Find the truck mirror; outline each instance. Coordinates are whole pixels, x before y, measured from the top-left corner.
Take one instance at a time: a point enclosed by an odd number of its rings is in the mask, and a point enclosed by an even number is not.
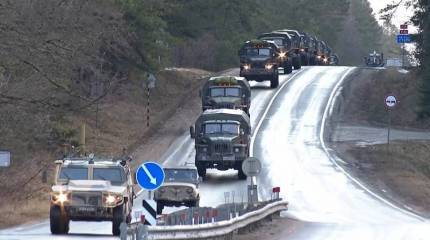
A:
[[[48,175],[47,170],[43,170],[42,173],[42,179],[41,180],[43,184],[46,184],[48,181]]]
[[[193,126],[190,126],[190,136],[193,140],[195,137],[195,130]]]

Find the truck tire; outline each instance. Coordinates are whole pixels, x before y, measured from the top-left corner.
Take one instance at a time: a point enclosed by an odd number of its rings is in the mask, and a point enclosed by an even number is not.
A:
[[[292,64],[291,64],[287,62],[284,66],[284,74],[291,74],[293,70]]]
[[[50,229],[52,234],[67,234],[69,230],[69,223],[70,221],[67,216],[65,212],[63,211],[62,210],[60,206],[54,206],[56,205],[50,207]]]
[[[114,208],[113,209],[112,229],[112,234],[115,236],[119,236],[120,234],[120,224],[126,220],[126,217],[124,211],[124,206],[123,204]]]
[[[239,180],[246,180],[247,178],[247,177],[243,171],[241,167],[239,167],[238,172],[238,176]]]
[[[157,213],[158,215],[162,214],[163,208],[164,210],[164,205],[162,203],[158,203],[157,201]]]
[[[278,74],[275,72],[270,82],[270,87],[273,88],[277,88],[279,84],[279,74]]]
[[[198,171],[199,176],[203,178],[207,177],[206,176],[206,168],[202,166],[196,166]]]
[[[301,64],[300,57],[298,56],[294,58],[296,60],[293,60],[293,65],[295,70],[301,69]]]

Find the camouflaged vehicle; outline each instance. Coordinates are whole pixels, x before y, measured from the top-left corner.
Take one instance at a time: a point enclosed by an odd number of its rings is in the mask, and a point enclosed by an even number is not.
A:
[[[254,80],[255,81],[260,82],[268,80],[270,81],[270,87],[274,88],[278,87],[279,83],[279,76],[278,67],[285,61],[284,57],[286,57],[284,53],[280,52],[278,46],[274,42],[262,40],[251,40],[253,41],[248,41],[243,44],[238,53],[240,58],[240,76],[245,78],[248,81]]]
[[[173,206],[177,207],[181,206],[194,207],[199,207],[200,195],[198,186],[200,181],[197,170],[196,166],[181,166],[177,167],[165,167],[164,169],[165,177],[164,182],[161,187],[154,191],[154,199],[157,203],[157,214],[161,214],[164,206]]]
[[[215,168],[219,170],[224,170],[233,169],[238,170],[238,175],[239,179],[246,179],[246,175],[242,172],[242,162],[249,157],[251,132],[251,126],[249,116],[244,112],[240,110],[224,109],[208,110],[201,114],[195,123],[195,126],[190,127],[190,137],[195,139],[195,147],[196,151],[195,158],[195,166],[197,167],[198,173],[201,177],[205,177],[207,168]]]
[[[53,234],[67,234],[69,230],[69,224],[70,220],[77,221],[112,221],[112,231],[113,235],[119,235],[120,231],[119,227],[122,222],[130,222],[134,193],[133,189],[134,181],[128,165],[129,160],[112,160],[106,159],[100,160],[96,160],[92,158],[68,158],[55,161],[56,165],[55,182],[52,188],[50,203],[50,229]]]
[[[250,86],[248,82],[245,78],[241,77],[227,76],[222,76],[218,77],[212,77],[205,83],[200,92],[200,94],[202,101],[202,107],[203,111],[210,109],[220,109],[224,108],[229,109],[241,109],[249,115],[249,112],[251,100],[251,90]]]

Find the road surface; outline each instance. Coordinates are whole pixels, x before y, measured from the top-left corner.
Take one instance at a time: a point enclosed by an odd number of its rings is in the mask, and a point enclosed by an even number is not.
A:
[[[336,163],[336,158],[323,142],[323,125],[335,95],[335,89],[353,68],[343,67],[309,67],[290,75],[281,77],[279,89],[269,89],[267,83],[252,84],[252,94],[251,119],[253,130],[253,155],[262,161],[263,169],[258,181],[260,198],[269,198],[272,187],[277,186],[281,187],[281,195],[290,201],[290,210],[282,216],[305,222],[304,227],[298,228],[290,235],[289,239],[424,239],[430,236],[430,228],[427,221],[393,205],[369,191],[357,181],[348,176]],[[111,223],[72,222],[69,236],[52,236],[49,232],[49,222],[45,222],[0,231],[0,239],[60,239],[79,239],[91,237],[95,239],[115,239],[110,236]],[[201,184],[201,206],[215,206],[225,201],[224,192],[235,192],[235,201],[241,201],[246,189],[247,181],[238,181],[236,171],[223,171],[208,170],[208,180]],[[178,138],[163,158],[165,165],[180,165],[194,162],[194,145],[186,132],[182,137]],[[282,233],[276,237],[282,239]],[[174,210],[167,207],[166,211]]]

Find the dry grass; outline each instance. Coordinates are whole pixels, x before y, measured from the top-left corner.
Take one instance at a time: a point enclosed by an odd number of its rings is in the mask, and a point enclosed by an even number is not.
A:
[[[385,144],[362,147],[352,146],[347,147],[346,154],[352,157],[353,160],[346,158],[351,164],[349,165],[351,170],[368,184],[381,191],[384,190],[384,195],[392,196],[392,200],[398,201],[411,207],[415,210],[429,217],[430,215],[430,142],[392,142],[389,147]]]

